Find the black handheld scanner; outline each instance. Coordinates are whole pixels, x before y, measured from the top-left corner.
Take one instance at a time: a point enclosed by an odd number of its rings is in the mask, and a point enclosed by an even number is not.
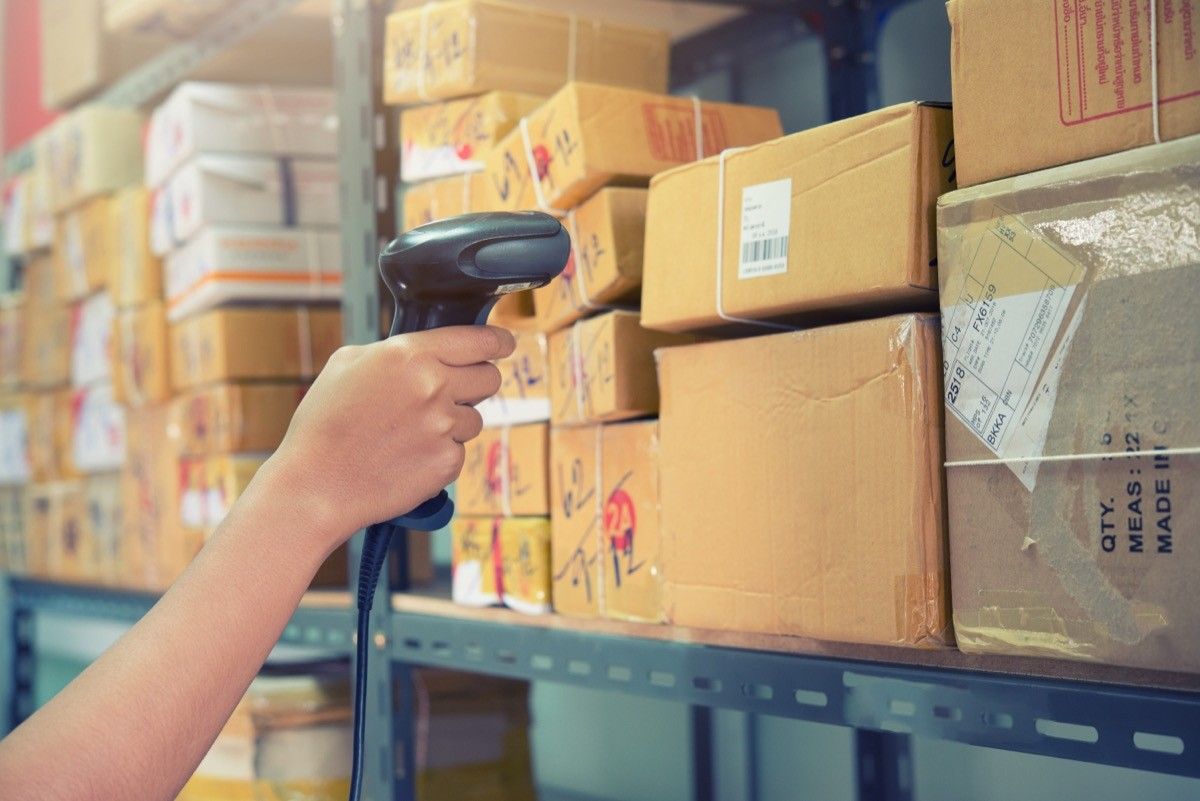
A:
[[[571,251],[569,235],[557,219],[541,212],[487,212],[449,218],[414,228],[389,243],[379,256],[379,272],[395,299],[395,312],[389,336],[445,326],[483,324],[498,299],[503,295],[546,285],[565,268]],[[453,513],[453,504],[444,490],[408,514],[390,521],[395,525],[418,530],[435,530],[447,524]]]

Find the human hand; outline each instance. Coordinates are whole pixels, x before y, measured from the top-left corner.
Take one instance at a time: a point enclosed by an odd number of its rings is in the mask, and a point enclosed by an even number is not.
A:
[[[516,343],[505,329],[488,326],[458,326],[401,335],[370,345],[342,347],[333,355],[299,405],[283,441],[265,471],[275,483],[274,494],[286,493],[319,518],[317,529],[330,532],[330,551],[364,525],[402,515],[436,494],[458,476],[465,458],[463,443],[479,435],[483,421],[473,405],[494,394],[501,385],[500,372],[491,361],[511,355]]]

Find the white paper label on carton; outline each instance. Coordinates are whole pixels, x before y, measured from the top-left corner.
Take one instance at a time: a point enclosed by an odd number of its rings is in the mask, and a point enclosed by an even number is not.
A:
[[[791,178],[744,187],[742,195],[741,226],[738,278],[745,279],[785,273],[787,268],[791,197]]]
[[[1077,285],[1084,277],[1084,269],[1008,216],[994,219],[975,237],[968,237],[965,250],[974,254],[966,268],[956,303],[948,307],[943,322],[946,408],[974,432],[989,450],[1001,458],[1040,457],[1057,389],[1057,376],[1073,327],[1056,350],[1055,370],[1045,370]],[[1018,462],[1008,465],[1030,489],[1037,474]]]

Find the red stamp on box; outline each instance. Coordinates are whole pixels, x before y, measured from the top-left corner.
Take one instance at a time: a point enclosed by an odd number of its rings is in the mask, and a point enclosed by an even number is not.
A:
[[[699,111],[699,125],[697,125],[697,110],[693,105],[684,103],[644,103],[643,110],[648,146],[653,157],[659,160],[683,163],[697,160],[698,152],[696,137],[698,127],[700,132],[700,143],[703,156],[713,155],[727,148],[728,140],[720,113],[712,108]]]
[[[1130,0],[1059,0],[1050,4],[1056,48],[1060,122],[1068,126],[1128,113],[1149,113],[1151,106],[1152,59],[1155,55],[1152,45],[1148,3]],[[1162,13],[1158,15],[1157,44],[1160,65],[1163,53],[1179,51],[1190,61],[1195,51],[1188,45],[1194,38],[1191,15],[1176,13],[1174,0],[1153,0],[1162,4]],[[1200,86],[1192,84],[1172,94],[1162,94],[1159,98],[1160,105],[1200,95]],[[1160,66],[1160,90],[1163,77]]]

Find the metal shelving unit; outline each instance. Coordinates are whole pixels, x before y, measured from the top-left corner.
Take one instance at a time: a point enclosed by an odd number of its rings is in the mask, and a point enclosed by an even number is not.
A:
[[[807,641],[598,621],[522,617],[506,610],[467,610],[441,600],[407,594],[404,579],[379,588],[372,623],[375,652],[369,703],[366,799],[414,799],[413,701],[407,673],[416,666],[432,666],[534,681],[547,681],[682,703],[690,707],[694,797],[700,801],[712,798],[713,752],[711,709],[727,709],[851,727],[855,730],[859,798],[899,800],[912,798],[911,736],[1200,778],[1200,677],[1147,674],[1106,667],[1010,658],[982,659],[953,652],[820,644]],[[379,0],[335,0],[332,27],[335,43],[345,276],[344,331],[346,342],[368,342],[378,338],[380,300],[374,264],[380,243],[395,230],[395,113],[380,107],[383,5]],[[676,43],[673,49],[672,85],[690,83],[713,69],[732,68],[737,95],[736,64],[806,36],[819,35],[825,48],[831,120],[858,113],[878,103],[874,48],[883,20],[902,0],[742,0],[749,13]],[[30,713],[34,640],[33,615],[47,612],[133,623],[156,599],[156,595],[13,578],[8,581],[13,721]],[[197,35],[119,82],[97,99],[140,106],[161,94],[208,56],[292,5],[296,0],[243,0]],[[280,640],[350,655],[353,625],[352,594],[309,595]],[[19,168],[29,154],[17,152],[6,160],[6,168]],[[397,542],[392,559],[402,559],[405,545]],[[746,799],[754,799],[753,780],[747,780]],[[360,536],[351,546],[356,563]]]

